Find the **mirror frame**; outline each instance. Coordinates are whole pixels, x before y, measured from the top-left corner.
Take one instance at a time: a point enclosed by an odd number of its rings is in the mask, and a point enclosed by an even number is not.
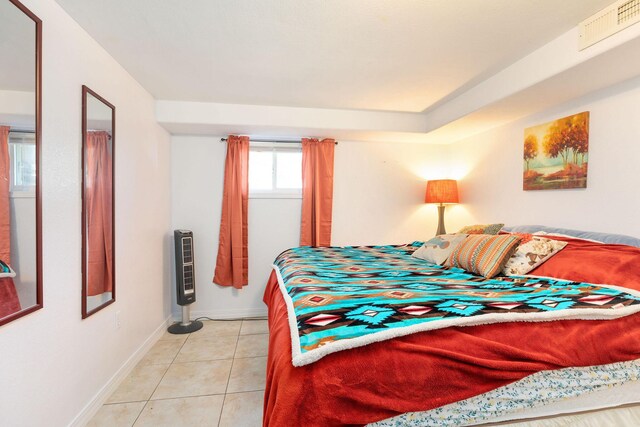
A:
[[[42,20],[39,18],[18,0],[8,0],[35,23],[35,108],[35,134],[36,168],[36,276],[36,304],[25,309],[0,319],[0,326],[5,324],[43,308],[42,246],[42,214],[41,191],[42,178],[41,145],[42,113]]]
[[[82,186],[81,190],[82,194],[82,319],[85,319],[112,304],[116,301],[116,249],[115,245],[116,241],[115,236],[116,225],[115,214],[115,164],[116,142],[116,107],[85,85],[82,85],[82,151],[81,155],[82,167]],[[86,139],[87,131],[87,116],[88,96],[91,95],[111,109],[111,118],[112,130],[111,135],[112,149],[111,153],[112,157],[112,250],[112,267],[113,275],[112,296],[110,300],[90,310],[87,310],[88,285],[87,268],[87,236],[86,223],[87,213],[85,195],[86,176],[85,155],[87,143]]]

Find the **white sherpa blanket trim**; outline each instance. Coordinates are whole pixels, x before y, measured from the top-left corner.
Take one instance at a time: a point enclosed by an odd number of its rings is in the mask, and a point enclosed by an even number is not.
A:
[[[516,322],[541,322],[557,320],[605,320],[619,318],[640,312],[640,304],[611,310],[590,308],[580,309],[566,309],[553,312],[488,314],[479,315],[468,318],[460,318],[446,319],[384,330],[359,337],[330,342],[322,346],[304,353],[301,350],[296,317],[293,302],[287,291],[279,269],[274,263],[273,268],[276,273],[280,290],[286,303],[291,336],[292,352],[292,364],[297,367],[311,364],[332,353],[340,351],[364,346],[373,343],[408,335],[419,332],[441,329],[448,327],[473,326],[501,323]],[[622,291],[640,298],[640,292],[628,288],[599,284],[595,285]],[[567,280],[550,278],[554,280]]]
[[[12,278],[16,277],[16,273],[15,272],[11,267],[12,266],[8,266],[9,270],[9,272],[0,273],[0,278]]]

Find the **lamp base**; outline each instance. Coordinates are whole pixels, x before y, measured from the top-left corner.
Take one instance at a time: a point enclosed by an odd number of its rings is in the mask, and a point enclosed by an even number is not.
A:
[[[446,232],[444,222],[444,215],[445,205],[441,204],[438,207],[438,227],[436,232],[436,236],[446,234]]]

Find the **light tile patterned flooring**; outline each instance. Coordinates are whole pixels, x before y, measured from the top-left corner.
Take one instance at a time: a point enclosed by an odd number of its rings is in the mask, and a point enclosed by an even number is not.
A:
[[[170,426],[259,427],[262,423],[262,406],[265,384],[266,362],[268,343],[268,329],[266,320],[241,320],[237,321],[205,321],[202,329],[192,334],[174,335],[167,333],[156,343],[107,401],[88,425],[92,427]]]

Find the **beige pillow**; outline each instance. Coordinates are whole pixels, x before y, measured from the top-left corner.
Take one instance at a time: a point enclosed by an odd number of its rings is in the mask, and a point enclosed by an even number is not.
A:
[[[412,254],[412,256],[427,261],[431,263],[440,265],[445,262],[450,255],[457,246],[464,241],[467,236],[466,234],[450,234],[437,236],[424,243],[421,247]]]
[[[494,224],[483,224],[471,225],[464,227],[458,231],[458,233],[467,234],[474,234],[497,235],[500,231],[504,225],[503,223],[498,223]]]
[[[502,270],[503,274],[508,276],[515,275],[524,275],[528,273],[539,266],[561,250],[567,245],[567,242],[558,241],[536,236],[532,236],[529,238],[523,238],[525,242],[520,244],[514,253],[507,262]]]

